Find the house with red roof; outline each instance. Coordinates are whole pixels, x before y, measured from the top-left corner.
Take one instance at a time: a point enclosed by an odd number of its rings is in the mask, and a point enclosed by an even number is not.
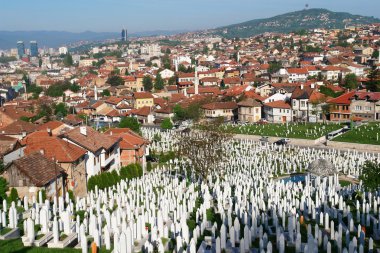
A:
[[[202,108],[204,112],[204,116],[207,118],[217,118],[222,117],[227,121],[233,121],[237,119],[237,112],[238,106],[236,102],[212,102],[210,103],[205,104],[200,108]]]
[[[333,121],[349,121],[351,117],[351,112],[350,108],[351,102],[351,98],[355,95],[356,91],[352,91],[344,94],[336,98],[332,98],[326,102],[330,105],[330,120]]]
[[[69,142],[67,142],[53,135],[49,132],[45,130],[35,132],[29,135],[21,142],[24,147],[24,154],[28,155],[39,152],[47,158],[55,161],[62,168],[63,168],[67,176],[67,189],[72,190],[76,195],[83,196],[86,194],[86,185],[87,181],[86,176],[86,167],[85,165],[88,158],[86,155],[86,150]]]
[[[308,72],[307,68],[289,68],[286,70],[288,77],[289,75],[289,79],[288,79],[290,83],[299,82],[303,82],[307,81],[307,79],[309,75],[309,70]]]
[[[113,138],[121,138],[120,145],[120,158],[121,166],[126,166],[133,163],[141,163],[144,167],[145,161],[145,156],[148,152],[147,146],[149,142],[143,138],[136,133],[131,130],[127,128],[111,128],[103,133]]]
[[[363,92],[359,91],[354,94],[354,96],[350,98],[351,102],[350,106],[351,114],[352,118],[374,121],[380,121],[380,92]]]
[[[289,104],[284,101],[275,101],[273,102],[265,103],[264,106],[264,118],[269,122],[276,123],[280,123],[291,122],[292,120],[292,112],[290,104]]]

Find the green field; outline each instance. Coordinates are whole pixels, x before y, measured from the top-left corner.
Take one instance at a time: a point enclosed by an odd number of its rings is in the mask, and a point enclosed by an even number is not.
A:
[[[342,142],[346,142],[364,144],[380,145],[380,123],[369,123],[367,124],[359,127],[349,131],[348,132],[333,139],[333,141]]]
[[[43,247],[24,247],[22,243],[21,239],[14,239],[10,240],[0,240],[0,252],[3,253],[8,253],[12,252],[16,253],[52,253],[50,252],[59,253],[77,253],[81,252],[81,250],[69,248],[65,249],[54,249]]]
[[[269,123],[267,124],[252,124],[239,126],[237,125],[228,125],[224,126],[225,129],[233,133],[238,134],[242,134],[253,135],[290,138],[309,139],[314,140],[326,135],[331,132],[338,129],[342,128],[344,126],[339,124],[331,123],[324,124],[320,123],[299,123],[277,124]]]
[[[78,253],[83,252],[79,249],[69,248],[61,249],[42,247],[24,247],[22,242],[21,239],[13,239],[11,240],[0,240],[0,252],[3,253]],[[98,250],[99,253],[108,253],[112,251],[108,251],[103,247],[99,249]],[[91,252],[91,249],[89,247],[88,252]]]

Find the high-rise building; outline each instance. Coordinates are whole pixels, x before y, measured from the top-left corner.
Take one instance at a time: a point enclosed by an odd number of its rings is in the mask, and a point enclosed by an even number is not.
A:
[[[127,41],[127,29],[122,29],[121,36],[121,41]]]
[[[37,57],[38,55],[38,46],[36,41],[30,41],[30,56],[33,57]]]
[[[25,52],[25,48],[24,43],[23,41],[18,41],[17,43],[17,47],[18,55],[20,59],[24,56]]]

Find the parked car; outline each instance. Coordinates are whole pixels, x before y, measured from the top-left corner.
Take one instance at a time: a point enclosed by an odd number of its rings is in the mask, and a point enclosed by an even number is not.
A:
[[[279,140],[273,143],[276,145],[286,145],[291,141],[287,138],[284,138]]]

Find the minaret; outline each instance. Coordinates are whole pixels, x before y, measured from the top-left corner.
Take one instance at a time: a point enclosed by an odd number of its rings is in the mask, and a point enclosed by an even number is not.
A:
[[[95,81],[94,88],[94,99],[97,100],[98,100],[98,96],[96,83]]]
[[[198,88],[199,90],[199,81],[197,69],[197,66],[195,66],[195,84],[194,82],[195,90],[195,95],[198,95],[199,91]]]
[[[178,59],[177,57],[174,61],[175,67],[175,72],[178,72]]]
[[[240,52],[238,50],[237,57],[237,63],[241,62],[240,61]]]

